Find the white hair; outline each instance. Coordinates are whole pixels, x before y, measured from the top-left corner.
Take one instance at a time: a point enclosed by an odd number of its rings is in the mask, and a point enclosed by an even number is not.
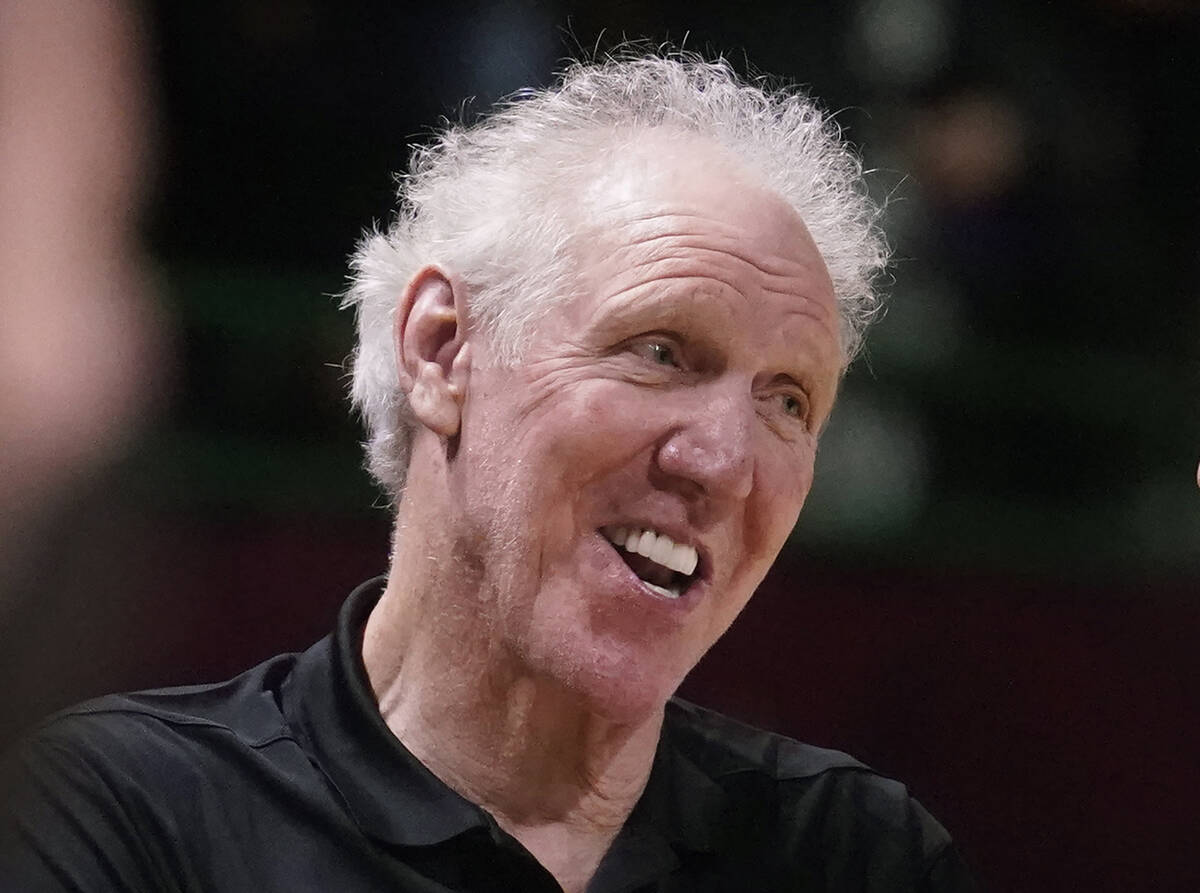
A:
[[[398,380],[393,334],[394,310],[410,278],[429,263],[455,273],[466,287],[470,328],[489,340],[503,361],[516,362],[533,326],[550,306],[573,295],[569,246],[582,230],[570,213],[588,184],[628,138],[653,128],[699,136],[723,148],[794,209],[806,225],[830,273],[841,312],[844,359],[847,364],[858,351],[865,328],[881,304],[873,283],[887,263],[887,246],[878,225],[880,209],[868,196],[859,157],[842,141],[840,129],[809,98],[794,89],[775,89],[740,79],[725,60],[707,61],[692,54],[625,55],[570,65],[552,88],[519,92],[473,126],[449,125],[428,145],[414,147],[409,172],[400,177],[398,214],[388,230],[367,233],[351,259],[352,278],[343,305],[357,308],[358,343],[353,358],[352,401],[365,417],[368,469],[397,503],[402,493],[415,423]]]

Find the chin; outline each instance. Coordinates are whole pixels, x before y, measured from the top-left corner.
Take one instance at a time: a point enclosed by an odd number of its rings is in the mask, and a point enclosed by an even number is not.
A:
[[[682,680],[682,676],[664,667],[621,653],[592,654],[590,660],[580,661],[566,673],[554,673],[559,682],[586,710],[596,716],[618,724],[636,725],[660,716],[666,703]]]
[[[673,692],[659,689],[647,690],[632,690],[628,687],[610,686],[592,686],[587,690],[578,693],[590,714],[600,719],[619,725],[636,726],[661,716],[667,701]]]
[[[692,629],[674,613],[635,610],[646,607],[637,601],[632,605],[601,591],[600,597],[589,597],[572,580],[558,586],[543,584],[530,612],[517,623],[510,622],[507,630],[513,653],[526,670],[564,696],[563,709],[582,709],[598,717],[621,724],[639,724],[658,716],[699,656]]]

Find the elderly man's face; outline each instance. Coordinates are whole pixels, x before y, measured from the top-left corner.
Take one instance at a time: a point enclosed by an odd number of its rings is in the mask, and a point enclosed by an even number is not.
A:
[[[486,348],[475,356],[454,470],[462,529],[455,532],[456,552],[485,578],[481,610],[493,641],[534,678],[553,678],[613,719],[635,720],[658,708],[741,611],[783,545],[810,488],[818,432],[832,407],[840,372],[839,318],[828,272],[800,219],[778,199],[732,177],[715,163],[684,154],[668,177],[616,179],[605,187],[604,233],[584,256],[580,296],[546,317],[519,368],[505,369],[490,362]]]

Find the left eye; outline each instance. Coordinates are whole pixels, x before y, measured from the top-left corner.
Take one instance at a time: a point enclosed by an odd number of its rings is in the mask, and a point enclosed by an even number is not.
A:
[[[805,418],[805,406],[803,401],[793,394],[785,393],[780,395],[780,399],[781,405],[785,413],[799,419]]]

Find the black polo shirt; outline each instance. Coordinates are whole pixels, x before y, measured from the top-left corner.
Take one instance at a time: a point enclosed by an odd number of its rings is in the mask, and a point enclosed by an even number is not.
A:
[[[5,891],[314,891],[345,893],[364,891],[559,891],[554,878],[488,814],[444,785],[396,740],[381,718],[360,661],[361,629],[383,586],[379,580],[358,588],[341,611],[336,632],[303,654],[279,656],[226,683],[105,697],[55,715],[5,760],[0,775],[0,880]],[[844,754],[803,745],[677,700],[670,702],[648,786],[588,887],[594,893],[626,891],[963,891],[974,890],[945,830],[897,782],[885,779]]]

